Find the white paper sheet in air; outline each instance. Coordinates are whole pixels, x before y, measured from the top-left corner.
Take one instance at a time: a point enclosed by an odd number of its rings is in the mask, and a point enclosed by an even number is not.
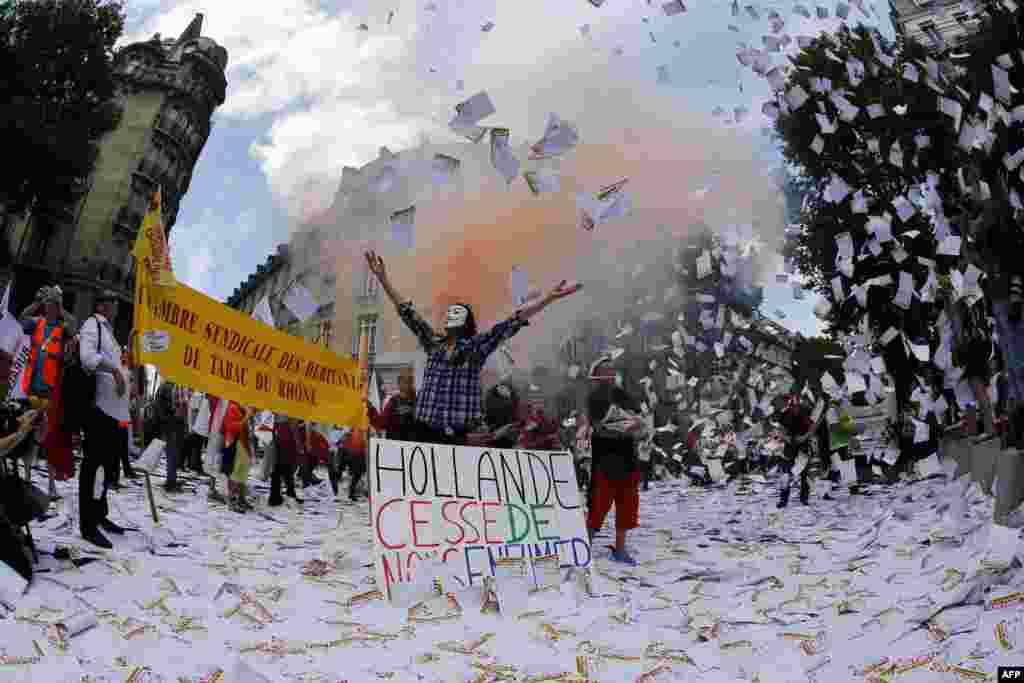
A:
[[[284,301],[285,306],[301,321],[305,321],[316,312],[318,305],[313,297],[312,293],[300,283],[296,282],[289,289]]]

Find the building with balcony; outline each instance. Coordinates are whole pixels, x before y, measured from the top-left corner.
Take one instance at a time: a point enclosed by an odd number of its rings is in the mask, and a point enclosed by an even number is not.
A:
[[[162,189],[165,225],[169,234],[175,223],[182,198],[188,190],[196,162],[210,134],[213,113],[225,100],[228,53],[212,39],[201,35],[203,16],[199,13],[178,38],[163,39],[158,33],[151,40],[122,46],[116,55],[114,68],[118,86],[116,127],[96,141],[98,156],[90,176],[79,181],[80,192],[72,202],[61,206],[36,206],[27,216],[17,217],[8,237],[15,279],[13,310],[17,312],[30,303],[39,286],[59,283],[65,291],[65,306],[80,318],[90,314],[95,292],[111,288],[125,297],[117,327],[118,336],[126,342],[131,324],[134,267],[131,251],[144,214],[157,187]]]
[[[940,52],[951,51],[969,51],[973,41],[983,32],[984,24],[980,13],[987,3],[983,0],[976,3],[966,3],[959,0],[889,0],[890,8],[890,16],[897,33],[904,38],[913,40]]]

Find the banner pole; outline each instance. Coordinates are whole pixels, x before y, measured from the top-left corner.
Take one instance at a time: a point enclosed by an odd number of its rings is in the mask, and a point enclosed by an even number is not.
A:
[[[145,482],[145,486],[149,503],[151,514],[155,525],[159,525],[159,519],[152,487],[150,474],[147,470],[143,472]]]
[[[360,335],[359,354],[358,360],[360,375],[363,410],[368,412],[367,408],[369,385],[369,353],[368,346],[369,340],[368,331],[361,331]],[[368,522],[372,526],[372,488],[370,484],[369,459],[369,431],[367,414],[367,427],[359,429],[361,439],[367,450],[366,454],[367,462],[367,480],[369,517]]]
[[[139,421],[139,430],[140,442],[144,450],[146,445],[145,434],[145,401],[141,400],[147,393],[145,365],[142,361],[142,351],[141,340],[143,329],[145,303],[143,299],[143,287],[142,278],[143,274],[137,265],[135,283],[135,307],[133,312],[132,353],[133,371],[137,373],[138,390],[136,400],[143,404],[139,407],[142,411]],[[154,525],[159,525],[159,519],[152,487],[150,473],[144,470],[145,488]]]

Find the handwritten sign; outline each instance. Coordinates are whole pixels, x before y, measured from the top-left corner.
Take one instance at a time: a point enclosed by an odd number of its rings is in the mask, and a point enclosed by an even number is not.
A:
[[[371,511],[378,585],[390,596],[392,585],[413,581],[417,563],[438,557],[448,569],[468,585],[482,585],[482,578],[495,575],[496,562],[506,558],[532,558],[557,554],[562,568],[590,566],[591,554],[572,454],[562,451],[531,451],[449,446],[371,439],[369,451],[369,470],[372,502]]]

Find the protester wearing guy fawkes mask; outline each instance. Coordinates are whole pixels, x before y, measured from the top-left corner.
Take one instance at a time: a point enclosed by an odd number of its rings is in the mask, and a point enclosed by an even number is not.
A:
[[[523,306],[511,317],[483,333],[478,333],[472,309],[467,304],[454,304],[448,307],[444,323],[445,333],[440,336],[415,310],[411,302],[403,300],[395,290],[389,279],[382,259],[372,251],[366,254],[369,267],[396,308],[402,321],[416,336],[427,357],[422,386],[417,394],[415,416],[420,428],[420,441],[456,445],[466,444],[466,434],[482,419],[482,398],[481,373],[487,360],[502,344],[528,325],[531,318],[552,303],[579,291],[580,285],[569,285],[564,281],[545,296]]]

